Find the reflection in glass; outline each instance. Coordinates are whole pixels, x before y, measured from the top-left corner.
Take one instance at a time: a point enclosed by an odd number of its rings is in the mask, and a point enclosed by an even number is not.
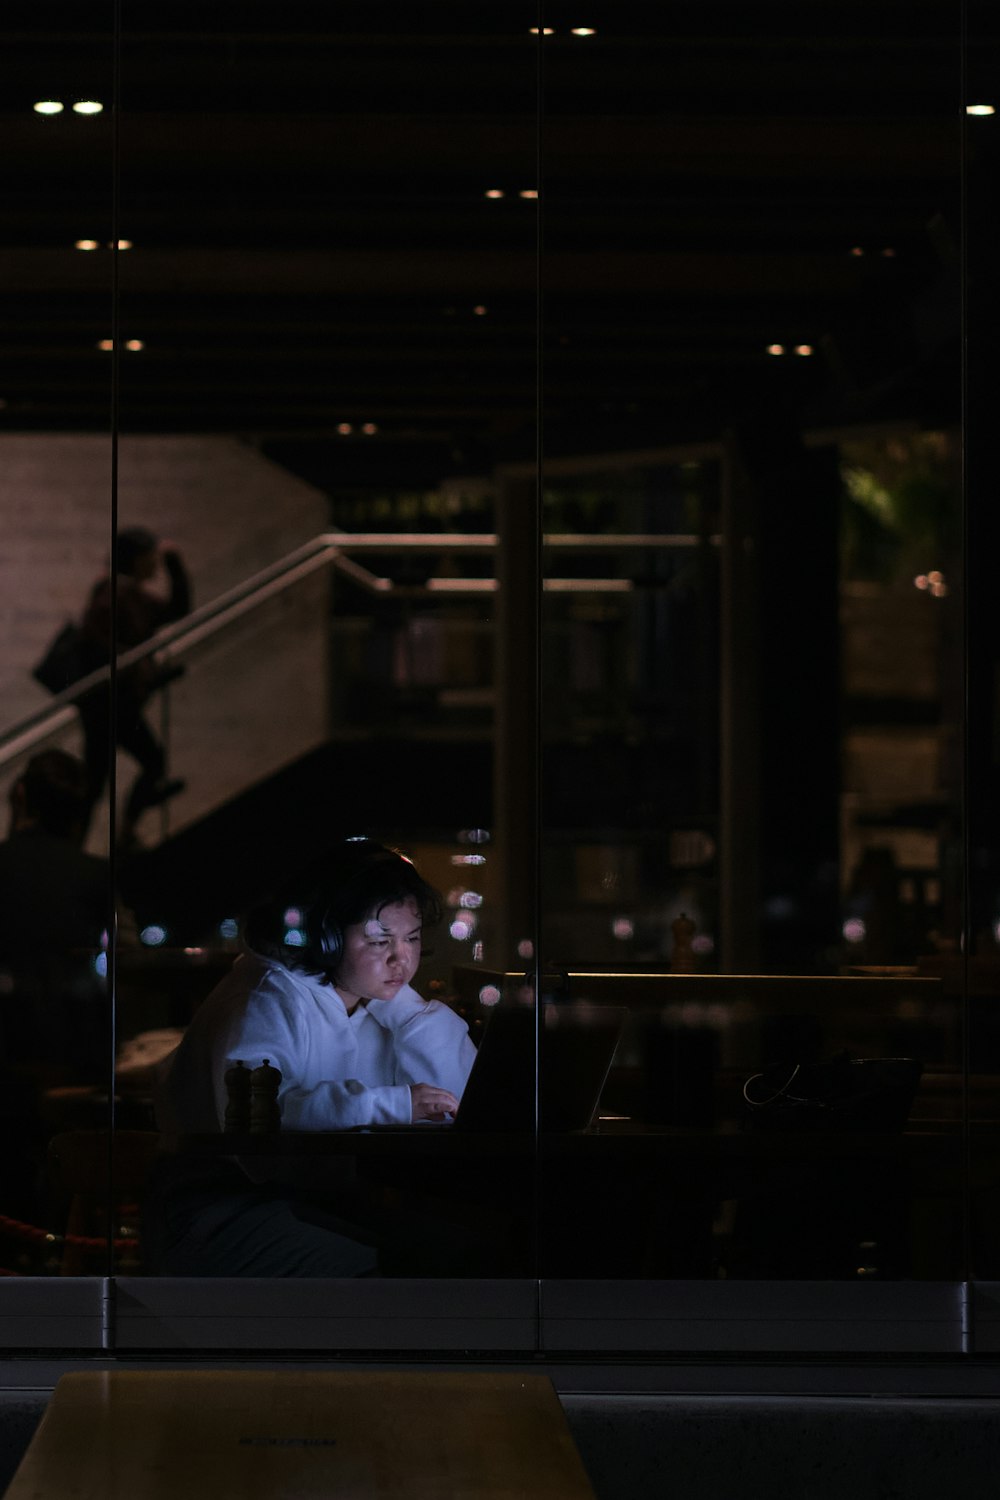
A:
[[[884,91],[894,45],[879,16],[850,37],[824,11],[763,6],[748,25],[730,8],[688,15],[624,5],[580,48],[558,30],[545,45],[544,249],[541,960],[543,983],[556,1010],[619,1003],[629,1014],[602,1096],[592,1142],[542,1141],[542,1273],[561,1277],[864,1280],[956,1277],[963,1267],[963,663],[958,260],[960,157],[953,123],[959,40],[944,10],[925,14],[902,91]],[[586,594],[561,590],[570,573],[591,579]],[[836,84],[813,65],[835,52]],[[600,1226],[575,1206],[598,1198]]]
[[[122,12],[121,232],[134,248],[118,258],[120,352],[119,525],[171,538],[189,570],[194,606],[147,642],[175,675],[145,708],[174,794],[137,812],[132,846],[115,851],[140,941],[117,956],[118,1089],[148,1103],[159,1049],[190,1051],[253,936],[246,918],[310,860],[361,834],[403,849],[441,895],[445,914],[414,983],[478,1043],[489,1008],[460,997],[455,967],[531,961],[534,921],[508,919],[508,891],[524,885],[497,810],[497,539],[504,526],[502,464],[532,460],[536,430],[536,56],[521,7],[413,7],[333,8],[293,7],[209,12],[179,32],[173,11]],[[361,1171],[371,1198],[417,1191],[441,1201],[444,1222],[462,1202],[473,1221],[496,1224],[489,1264],[498,1276],[530,1261],[530,1150],[498,1148],[498,1170],[484,1178],[459,1150],[423,1160],[371,1138]],[[290,897],[279,914],[281,953],[293,964],[311,953],[309,904]],[[336,1175],[343,1151],[286,1109],[281,1138],[312,1135],[308,1172]],[[152,1221],[147,1269],[216,1273],[186,1239],[171,1262]],[[483,1257],[455,1253],[452,1274],[474,1274]],[[206,1133],[207,1119],[183,1113],[183,1135]]]
[[[106,247],[113,238],[112,8],[101,4],[75,7],[70,28],[64,4],[40,0],[7,35],[1,63],[7,144],[0,165],[0,188],[4,202],[3,349],[0,355],[0,473],[3,487],[4,543],[0,564],[0,960],[0,1070],[3,1080],[3,1163],[0,1172],[0,1270],[14,1275],[105,1274],[108,1267],[107,1157],[111,1034],[107,966],[115,920],[105,816],[90,817],[88,781],[74,685],[80,677],[79,630],[88,584],[108,554],[112,523],[112,361],[97,346],[111,331],[113,260],[111,253],[79,254],[76,244]]]

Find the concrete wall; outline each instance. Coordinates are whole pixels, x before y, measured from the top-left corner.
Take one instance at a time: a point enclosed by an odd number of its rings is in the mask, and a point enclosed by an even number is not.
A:
[[[325,582],[321,577],[300,587],[194,655],[186,678],[170,692],[171,768],[188,780],[188,790],[170,806],[170,826],[179,827],[324,740],[326,731]],[[31,669],[64,619],[80,616],[92,583],[106,567],[110,541],[111,446],[106,436],[86,434],[13,434],[0,437],[0,508],[4,521],[0,563],[0,732],[47,703],[48,695],[32,680]],[[192,572],[196,604],[205,603],[323,530],[329,518],[326,497],[232,436],[122,436],[118,456],[119,525],[144,525],[180,546]],[[81,742],[75,724],[53,742],[78,751]],[[149,814],[143,836],[152,842],[162,833],[159,814]],[[96,818],[92,846],[106,845],[106,818]],[[122,757],[119,775],[122,792],[134,773],[131,762]],[[17,766],[0,773],[0,796],[4,796]],[[154,702],[149,713],[154,726],[160,722],[160,706]]]

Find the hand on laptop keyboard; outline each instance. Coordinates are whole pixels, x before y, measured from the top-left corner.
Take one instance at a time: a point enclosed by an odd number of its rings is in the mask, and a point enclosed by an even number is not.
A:
[[[442,1120],[448,1115],[454,1115],[458,1108],[458,1099],[450,1091],[425,1083],[410,1085],[411,1099],[411,1118],[414,1123],[423,1120]]]

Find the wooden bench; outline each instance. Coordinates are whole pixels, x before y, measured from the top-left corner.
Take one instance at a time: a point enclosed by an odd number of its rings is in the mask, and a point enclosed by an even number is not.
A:
[[[251,1495],[256,1500],[293,1496],[298,1500],[503,1500],[595,1500],[551,1382],[542,1374],[393,1371],[267,1371],[196,1370],[177,1372],[80,1372],[62,1377],[5,1497],[10,1500],[230,1500]]]

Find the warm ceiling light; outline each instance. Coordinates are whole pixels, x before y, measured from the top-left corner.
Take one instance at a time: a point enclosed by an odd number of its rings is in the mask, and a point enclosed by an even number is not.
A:
[[[578,36],[591,36],[596,34],[596,29],[588,27],[577,27],[571,29],[573,35]]]
[[[366,435],[375,435],[378,430],[377,424],[370,422],[362,424],[362,432]]]
[[[114,341],[108,338],[98,341],[97,348],[108,353],[114,349]]]
[[[80,239],[75,242],[75,248],[82,251],[96,251],[99,247],[99,242],[92,239]]]
[[[537,199],[539,195],[537,189],[523,189],[519,191],[519,197],[523,199]]]
[[[473,309],[473,313],[477,316],[485,316],[488,310],[485,305],[480,304],[475,306]]]
[[[348,435],[352,434],[353,430],[352,424],[346,422],[342,422],[338,424],[336,431],[341,435]]]
[[[767,346],[767,353],[770,355],[783,355],[785,352],[785,347],[781,344],[775,343]]]
[[[529,32],[533,35],[537,35],[541,34],[546,36],[554,34],[554,28],[548,27],[539,28],[537,27],[532,27]]]
[[[800,344],[795,346],[795,351],[796,355],[804,357],[811,356],[813,353],[813,347],[808,344]]]
[[[35,103],[33,106],[34,111],[43,115],[55,115],[63,112],[64,106],[61,102],[52,100],[44,100]]]
[[[851,248],[850,254],[855,257],[861,257],[865,254],[863,247],[857,246]]]
[[[974,116],[990,116],[996,113],[995,106],[988,104],[971,104],[966,107],[966,114]]]
[[[126,341],[125,345],[126,349],[133,352],[137,352],[143,350],[145,346],[142,340],[133,338]]]
[[[503,190],[498,188],[486,190],[485,196],[490,199],[502,199],[505,195]]]
[[[131,249],[133,245],[133,241],[126,239],[120,239],[115,242],[109,242],[109,248],[115,248],[116,243],[118,251],[125,251]]]
[[[95,115],[101,113],[104,107],[103,104],[95,100],[78,100],[72,104],[73,111],[82,115]]]

